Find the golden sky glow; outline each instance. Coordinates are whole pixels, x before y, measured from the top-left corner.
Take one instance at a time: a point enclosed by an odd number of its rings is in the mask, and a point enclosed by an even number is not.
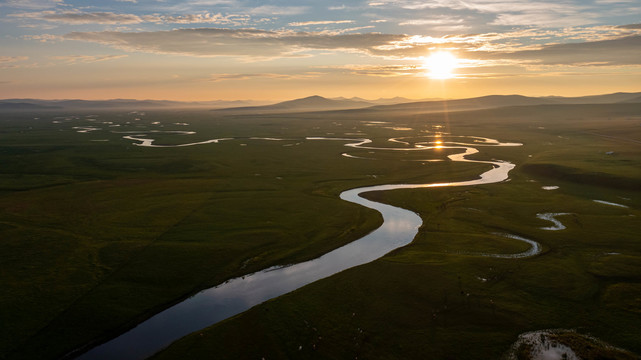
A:
[[[256,0],[103,0],[8,0],[0,2],[0,25],[3,35],[0,39],[0,98],[79,98],[96,99],[119,98],[190,100],[237,99],[282,100],[311,95],[373,98],[402,96],[414,99],[436,97],[467,97],[491,94],[556,95],[582,95],[624,91],[641,91],[641,27],[638,16],[641,11],[641,0],[535,1],[516,0],[422,1],[417,0],[341,1],[306,2],[287,0],[264,2]]]

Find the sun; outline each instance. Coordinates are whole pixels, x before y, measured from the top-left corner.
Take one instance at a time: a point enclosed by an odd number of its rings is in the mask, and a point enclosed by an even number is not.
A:
[[[453,72],[458,66],[458,59],[451,53],[447,51],[439,51],[432,54],[424,60],[424,67],[430,72],[426,75],[433,79],[449,79],[455,77],[455,74]]]

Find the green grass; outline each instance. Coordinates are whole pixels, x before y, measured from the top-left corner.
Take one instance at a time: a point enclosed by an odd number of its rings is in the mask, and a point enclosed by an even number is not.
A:
[[[112,132],[77,133],[71,128],[88,123],[83,117],[52,125],[53,114],[2,116],[0,187],[0,236],[3,247],[0,278],[6,289],[0,297],[0,357],[9,359],[56,358],[87,343],[113,335],[196,291],[273,265],[292,263],[315,257],[361,236],[381,223],[377,213],[337,199],[342,190],[360,186],[390,183],[419,183],[468,180],[490,167],[482,164],[398,160],[444,159],[448,152],[387,152],[345,148],[343,142],[304,140],[306,136],[357,137],[344,134],[364,131],[375,145],[388,146],[387,138],[407,136],[417,138],[441,124],[454,135],[476,135],[525,144],[520,147],[482,147],[474,159],[502,159],[517,163],[510,182],[476,187],[404,190],[367,194],[371,198],[419,212],[425,222],[413,243],[377,261],[341,273],[264,304],[175,343],[157,358],[384,358],[487,359],[501,357],[521,332],[550,328],[574,328],[634,352],[641,353],[639,295],[641,244],[638,240],[641,203],[639,160],[641,133],[638,122],[627,119],[641,111],[635,104],[611,106],[543,106],[442,114],[371,114],[358,111],[260,116],[216,117],[208,113],[149,113],[139,122],[163,121],[166,130],[195,130],[197,135],[151,136],[159,143],[194,142],[233,136],[236,140],[201,146],[165,149],[142,148]],[[518,253],[529,246],[496,234],[513,233],[542,243],[543,254],[529,259],[501,259],[482,257],[478,253]],[[117,131],[137,130],[131,114],[99,113],[99,119],[121,125]],[[559,218],[568,229],[555,232],[540,229],[551,224],[535,217],[542,212],[572,213]],[[414,130],[400,131],[364,125],[363,121],[388,121]],[[624,209],[593,202],[603,200],[630,206]],[[253,140],[249,137],[280,137],[287,141]],[[348,159],[343,152],[379,160]],[[543,185],[559,185],[559,190],[543,191]],[[189,122],[189,127],[172,126],[176,122]]]

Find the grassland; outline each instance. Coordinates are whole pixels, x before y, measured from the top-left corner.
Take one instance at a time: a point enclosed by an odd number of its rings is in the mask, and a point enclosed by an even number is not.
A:
[[[517,164],[508,183],[475,187],[392,191],[368,194],[372,198],[416,211],[425,221],[413,243],[375,262],[351,269],[259,306],[178,342],[156,357],[163,359],[192,358],[405,358],[472,359],[501,357],[522,332],[550,328],[572,328],[641,354],[641,249],[639,217],[641,213],[641,109],[638,104],[517,107],[446,114],[380,113],[357,111],[278,115],[216,116],[203,112],[98,113],[98,118],[55,113],[2,115],[0,187],[0,230],[3,248],[0,277],[5,290],[0,297],[0,356],[8,359],[57,358],[74,349],[124,330],[156,311],[199,290],[265,267],[310,259],[365,234],[381,221],[376,213],[339,200],[337,196],[344,189],[382,183],[452,181],[472,178],[488,167],[482,164],[409,161],[427,157],[444,159],[448,152],[382,154],[344,148],[340,142],[306,141],[306,136],[366,137],[383,146],[389,137],[419,138],[440,131],[525,143],[518,148],[482,147],[478,159],[503,159]],[[141,148],[114,131],[160,130],[154,122],[164,124],[163,130],[193,130],[194,135],[148,134],[162,144],[204,141],[213,138],[235,138],[215,144],[178,148]],[[520,252],[523,245],[494,234],[511,233],[543,243],[544,253],[529,259],[494,259],[473,254]],[[535,216],[542,212],[571,213],[560,219],[568,228],[554,233],[539,228],[551,225]],[[380,160],[349,159],[340,155],[347,152]],[[80,126],[94,126],[103,129],[79,134]],[[626,208],[597,203],[593,199],[623,204]],[[284,141],[259,140],[251,137],[280,138]],[[558,190],[542,190],[545,185],[559,186]]]

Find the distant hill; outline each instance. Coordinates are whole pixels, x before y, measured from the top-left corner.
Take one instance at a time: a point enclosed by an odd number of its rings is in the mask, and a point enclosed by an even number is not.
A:
[[[368,109],[375,111],[413,111],[430,112],[453,111],[472,110],[499,107],[512,106],[555,104],[561,103],[555,100],[546,98],[527,97],[520,95],[491,95],[489,96],[451,100],[429,101],[414,102],[391,105],[387,105],[375,106]]]
[[[362,101],[346,99],[330,99],[315,95],[299,99],[281,102],[271,105],[260,106],[238,107],[213,110],[220,112],[245,113],[266,113],[289,112],[320,111],[366,108],[374,105],[373,103]]]
[[[625,103],[641,103],[641,92],[633,93],[618,92],[618,93],[577,97],[561,97],[557,96],[537,97],[530,97],[519,95],[493,95],[462,99],[441,100],[437,99],[416,101],[400,97],[372,100],[367,100],[360,98],[338,98],[330,99],[316,95],[267,105],[263,102],[247,100],[227,101],[223,100],[188,102],[157,100],[114,99],[110,100],[80,100],[76,99],[54,100],[28,99],[8,99],[0,100],[0,111],[79,110],[125,110],[182,109],[187,108],[212,110],[224,114],[246,114],[279,113],[365,109],[372,111],[401,111],[424,112],[461,111],[513,106],[568,104],[602,104]]]
[[[357,97],[348,98],[340,97],[338,98],[332,98],[332,100],[348,100],[366,102],[370,103],[373,105],[390,105],[395,104],[415,102],[424,101],[433,101],[444,100],[440,98],[428,98],[416,100],[402,97],[385,98],[381,98],[374,100],[369,100]]]
[[[605,104],[609,103],[630,102],[636,102],[634,101],[629,101],[641,97],[641,93],[629,93],[619,92],[617,93],[578,97],[560,97],[556,96],[546,97],[542,97],[545,99],[549,99],[560,103],[567,104]]]
[[[245,100],[226,101],[222,100],[194,102],[186,102],[163,100],[146,100],[124,99],[98,100],[81,100],[77,99],[61,100],[19,99],[5,99],[0,101],[0,110],[11,111],[19,111],[51,109],[56,109],[65,110],[69,109],[88,110],[107,110],[111,109],[132,110],[145,110],[158,109],[181,108],[200,108],[204,109],[219,108],[224,108],[232,106],[253,105],[260,104],[260,102]]]
[[[641,103],[641,96],[637,96],[639,97],[635,97],[621,102],[625,103]]]
[[[31,110],[54,109],[61,109],[57,106],[51,106],[33,103],[27,102],[4,102],[0,101],[0,111]]]
[[[416,101],[408,102],[406,98],[398,98],[371,100],[364,100],[360,98],[341,98],[329,99],[319,96],[312,96],[265,106],[241,107],[228,108],[215,110],[224,113],[244,114],[265,113],[348,110],[360,109],[379,112],[384,111],[431,112],[476,110],[501,107],[516,106],[572,104],[600,104],[624,102],[638,102],[641,93],[617,93],[610,94],[580,97],[530,97],[519,95],[493,95],[463,99]]]

